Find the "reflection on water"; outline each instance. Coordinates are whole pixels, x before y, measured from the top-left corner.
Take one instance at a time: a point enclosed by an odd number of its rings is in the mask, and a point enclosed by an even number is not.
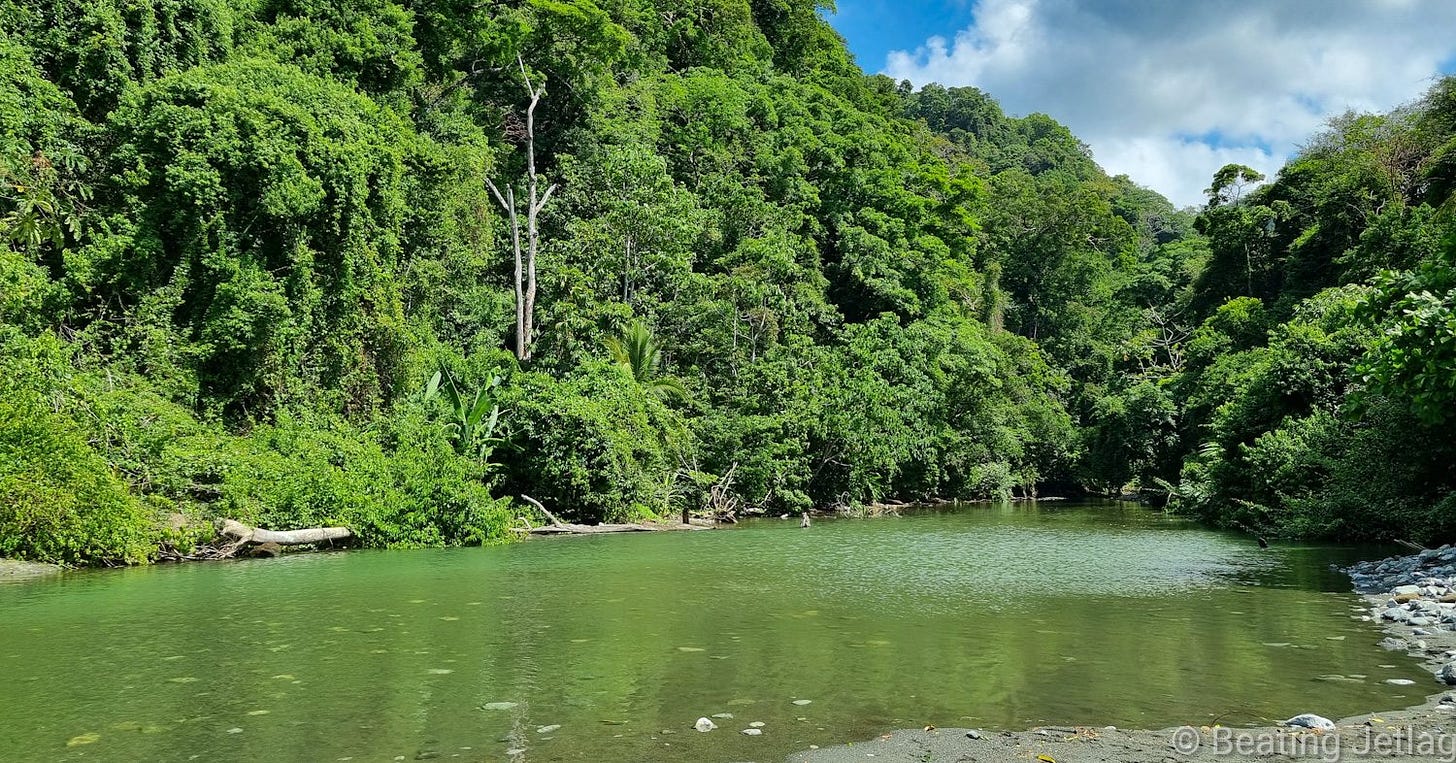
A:
[[[1046,723],[1160,727],[1185,723],[1254,723],[1311,711],[1332,717],[1417,703],[1429,684],[1414,660],[1377,649],[1378,631],[1349,617],[1357,601],[1328,564],[1359,557],[1361,549],[1279,547],[1262,552],[1249,538],[1212,532],[1130,506],[1043,504],[1030,506],[969,506],[873,520],[759,521],[721,532],[542,539],[505,548],[306,555],[277,560],[79,574],[0,589],[0,760],[251,760],[284,761],[463,759],[549,761],[780,759],[793,750],[863,738],[894,728],[927,724],[1017,728]],[[693,731],[696,717],[727,713],[716,732]],[[765,724],[758,738],[738,734],[753,720]],[[1382,684],[1393,676],[1418,679],[1414,687]]]

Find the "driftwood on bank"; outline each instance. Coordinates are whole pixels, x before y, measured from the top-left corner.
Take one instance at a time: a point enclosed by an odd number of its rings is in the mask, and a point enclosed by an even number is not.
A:
[[[185,553],[168,544],[164,544],[158,555],[159,560],[176,562],[220,560],[231,559],[241,555],[273,557],[280,555],[284,546],[330,543],[355,537],[351,530],[341,527],[308,528],[288,531],[276,531],[253,527],[230,519],[223,519],[215,543],[201,545]]]
[[[641,523],[588,525],[563,522],[548,510],[538,500],[523,494],[522,499],[536,508],[553,523],[541,526],[530,526],[513,528],[514,532],[536,535],[565,535],[664,531],[675,530],[696,530],[711,529],[713,524],[696,521],[689,523]]]
[[[272,543],[280,546],[310,544],[349,538],[354,535],[348,528],[338,527],[311,528],[287,531],[274,531],[246,526],[231,519],[223,519],[222,534],[239,542],[261,544]]]

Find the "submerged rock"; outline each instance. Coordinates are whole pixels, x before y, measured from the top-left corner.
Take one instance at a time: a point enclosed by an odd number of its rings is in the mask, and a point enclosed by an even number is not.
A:
[[[713,721],[706,717],[700,717],[694,724],[695,729],[700,732],[707,732],[717,728],[716,724]]]
[[[746,728],[748,729],[743,729],[740,733],[744,735],[753,736],[757,736],[763,733],[760,728]]]

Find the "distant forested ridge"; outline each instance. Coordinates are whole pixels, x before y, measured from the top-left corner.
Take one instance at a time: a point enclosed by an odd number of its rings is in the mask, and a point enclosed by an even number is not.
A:
[[[373,546],[474,544],[508,539],[524,492],[574,521],[618,521],[729,507],[780,512],[885,501],[1143,490],[1214,523],[1291,534],[1428,540],[1456,536],[1456,222],[1456,84],[1447,79],[1406,110],[1337,119],[1267,186],[1245,167],[1220,171],[1203,210],[1182,210],[1125,177],[1108,177],[1069,130],[1043,114],[1012,118],[976,88],[912,87],[861,71],[811,0],[0,0],[0,555],[79,564],[140,562],[206,540],[208,521],[222,516],[273,528],[344,524]]]

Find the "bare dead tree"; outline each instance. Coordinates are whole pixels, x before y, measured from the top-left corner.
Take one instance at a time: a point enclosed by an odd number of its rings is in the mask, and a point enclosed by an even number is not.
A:
[[[530,360],[534,335],[534,309],[537,292],[537,255],[539,248],[538,216],[558,186],[553,182],[542,193],[536,167],[534,144],[534,111],[545,92],[544,84],[538,87],[533,84],[524,66],[523,60],[518,54],[518,64],[529,99],[526,115],[526,128],[525,132],[527,165],[526,184],[526,215],[525,248],[523,253],[521,226],[514,187],[507,185],[504,195],[492,180],[486,179],[490,190],[509,218],[514,259],[514,281],[516,316],[516,355],[519,361]]]

